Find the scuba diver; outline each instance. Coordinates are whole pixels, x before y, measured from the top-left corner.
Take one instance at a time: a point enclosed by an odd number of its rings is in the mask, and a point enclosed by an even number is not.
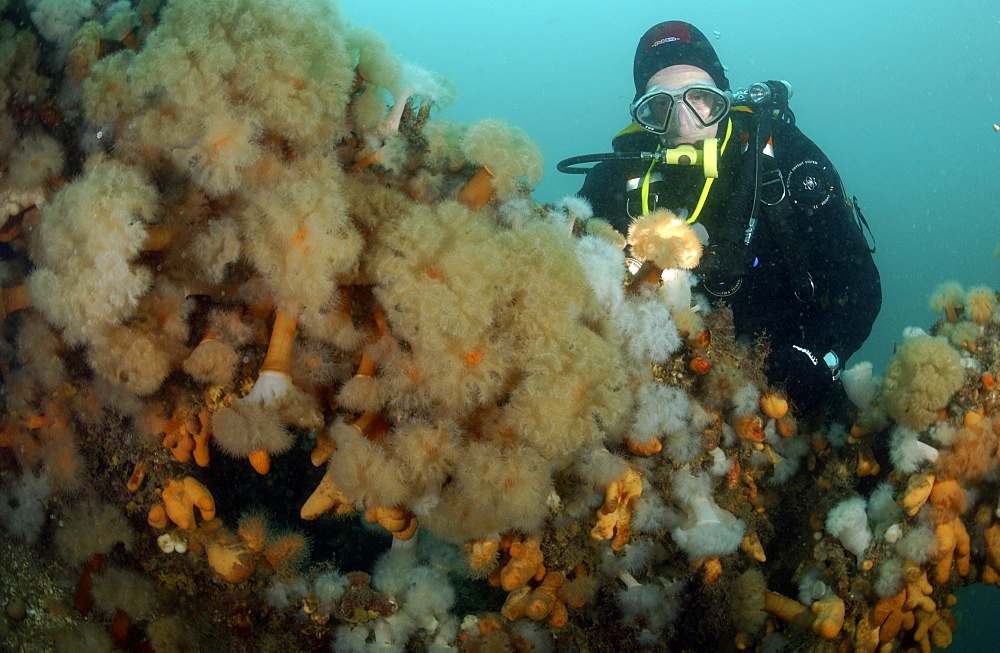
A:
[[[587,175],[579,195],[590,202],[595,216],[606,220],[625,235],[632,220],[659,207],[685,218],[701,236],[706,248],[697,269],[698,291],[731,307],[737,336],[745,341],[765,334],[771,348],[765,365],[769,382],[784,386],[789,397],[806,411],[844,396],[837,382],[842,363],[863,344],[881,307],[880,279],[862,226],[868,227],[855,202],[846,196],[837,172],[819,148],[799,131],[787,102],[792,91],[788,82],[763,81],[733,95],[724,69],[711,43],[696,27],[678,20],[653,25],[640,39],[634,59],[635,98],[629,109],[634,122],[612,139],[613,153],[573,157],[558,164],[560,171]],[[588,169],[579,164],[600,162]]]

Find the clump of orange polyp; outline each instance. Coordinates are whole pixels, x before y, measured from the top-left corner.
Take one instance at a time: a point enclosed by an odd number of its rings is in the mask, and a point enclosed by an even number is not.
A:
[[[244,542],[249,550],[254,553],[261,553],[267,545],[270,528],[264,516],[260,514],[249,514],[242,517],[239,521],[237,532],[237,536]]]
[[[688,344],[695,348],[706,348],[711,342],[710,332],[704,329],[696,335],[687,339]]]
[[[721,562],[718,556],[711,556],[698,561],[691,566],[695,570],[702,569],[702,584],[709,585],[716,583],[722,578],[723,570]]]
[[[494,175],[487,166],[482,165],[473,176],[460,191],[458,197],[458,201],[464,204],[473,211],[477,211],[483,208],[493,195],[495,189],[493,183]]]
[[[699,356],[692,359],[689,365],[690,369],[700,375],[705,375],[710,371],[711,365],[707,359]]]
[[[662,450],[662,444],[658,438],[653,438],[647,442],[643,443],[630,438],[626,442],[629,451],[636,455],[643,456],[649,456],[657,453]]]
[[[627,294],[635,294],[642,288],[651,285],[659,284],[663,269],[658,266],[650,260],[645,260],[638,269],[632,276],[625,289]]]
[[[252,554],[243,542],[233,539],[231,535],[208,541],[205,545],[206,560],[209,566],[216,575],[230,583],[235,584],[240,583],[247,579],[256,568],[256,562]]]
[[[126,487],[128,491],[133,493],[137,491],[145,478],[148,465],[147,461],[141,460],[136,463],[130,476],[126,483]]]
[[[308,551],[308,541],[301,533],[287,533],[286,534],[272,538],[268,542],[263,552],[263,557],[272,568],[280,572],[284,572],[291,568],[295,567]]]
[[[256,449],[248,454],[248,460],[255,471],[263,476],[270,472],[270,455],[265,449]]]
[[[372,152],[358,160],[348,169],[348,172],[352,174],[360,171],[383,161],[385,157],[385,148],[383,147]]]
[[[0,321],[4,320],[7,316],[16,311],[33,306],[26,283],[13,287],[0,289]]]
[[[756,416],[745,416],[737,419],[734,427],[740,438],[752,442],[763,442],[765,438],[762,420]]]
[[[469,567],[474,575],[485,575],[491,572],[495,569],[500,551],[500,539],[496,537],[465,542],[464,548]]]
[[[531,593],[525,611],[528,617],[535,620],[540,620],[548,617],[552,618],[553,625],[558,626],[566,625],[566,613],[565,606],[559,598],[558,594],[560,587],[565,583],[565,576],[561,572],[552,571],[547,573],[539,585]]]
[[[761,397],[760,402],[761,409],[764,414],[773,419],[778,420],[785,416],[788,411],[788,402],[782,397],[774,393],[766,393]]]

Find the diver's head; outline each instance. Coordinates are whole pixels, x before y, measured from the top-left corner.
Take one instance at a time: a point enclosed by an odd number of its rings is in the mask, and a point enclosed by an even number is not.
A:
[[[718,88],[724,91],[730,90],[729,82],[725,75],[725,71],[710,41],[693,25],[680,21],[666,21],[653,26],[641,37],[636,50],[633,68],[634,81],[637,99],[646,92],[650,78],[659,71],[674,65],[685,64],[697,67],[706,72]]]
[[[653,26],[641,37],[635,53],[633,71],[636,93],[632,108],[633,118],[637,118],[636,110],[641,110],[650,121],[645,125],[641,114],[637,122],[650,131],[659,134],[664,144],[668,146],[699,141],[717,135],[719,124],[724,116],[719,116],[720,102],[728,112],[729,83],[722,65],[709,40],[694,26],[682,21],[668,21]],[[666,92],[661,98],[642,101],[658,88]],[[672,110],[658,114],[657,101],[661,107],[668,103]],[[705,102],[712,103],[707,112],[700,105]],[[713,97],[710,92],[714,88],[722,97]]]

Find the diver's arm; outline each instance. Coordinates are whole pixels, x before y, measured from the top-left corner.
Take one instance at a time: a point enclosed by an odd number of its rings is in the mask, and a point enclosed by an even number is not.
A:
[[[823,402],[835,393],[834,375],[867,338],[881,305],[881,289],[878,273],[861,232],[855,223],[852,210],[843,201],[839,191],[826,207],[809,215],[794,216],[807,226],[802,233],[809,242],[811,253],[808,267],[816,294],[802,314],[799,326],[801,339],[773,351],[766,362],[769,381],[784,385],[789,397],[801,407]]]
[[[881,307],[881,288],[879,274],[836,169],[822,151],[795,126],[781,125],[776,129],[775,142],[784,145],[779,154],[791,195],[796,192],[796,187],[804,178],[791,172],[799,162],[815,161],[822,172],[822,186],[834,188],[827,202],[813,210],[805,201],[794,205],[793,222],[808,248],[809,256],[806,265],[815,285],[817,301],[822,310],[812,311],[811,323],[801,325],[806,346],[820,357],[832,350],[842,363],[863,344]]]
[[[817,287],[817,297],[825,306],[810,331],[820,356],[827,351],[835,352],[842,363],[861,346],[869,334],[881,307],[881,287],[879,274],[862,231],[857,223],[849,201],[844,196],[839,176],[835,180],[837,190],[828,205],[816,214],[807,218],[811,226],[810,238],[813,251],[813,274]]]
[[[820,262],[820,278],[829,291],[825,300],[828,306],[824,312],[826,318],[818,328],[818,339],[829,343],[829,349],[835,351],[842,361],[859,349],[870,333],[881,306],[881,287],[879,274],[862,233],[855,221],[852,209],[839,202],[839,208],[831,215],[825,216],[826,240],[830,245],[825,252],[826,260]]]

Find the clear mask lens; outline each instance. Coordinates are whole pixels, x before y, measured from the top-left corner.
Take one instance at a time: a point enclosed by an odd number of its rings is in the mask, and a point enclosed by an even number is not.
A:
[[[707,127],[717,123],[728,113],[731,102],[729,95],[721,90],[701,85],[692,85],[676,91],[669,91],[658,88],[652,89],[636,101],[630,109],[635,122],[647,130],[659,134],[666,133],[671,119],[679,106],[689,110],[690,115],[703,126]]]

